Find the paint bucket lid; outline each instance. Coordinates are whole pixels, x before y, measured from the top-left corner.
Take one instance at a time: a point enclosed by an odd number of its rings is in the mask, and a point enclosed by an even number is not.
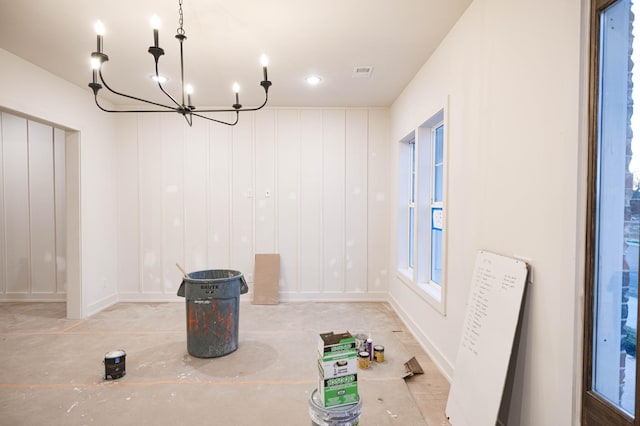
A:
[[[358,425],[362,406],[362,401],[360,398],[357,403],[334,407],[324,408],[317,389],[314,389],[309,398],[309,411],[313,424],[319,426],[330,426],[334,425],[349,426],[354,426]]]
[[[126,352],[123,350],[114,350],[116,351],[111,351],[106,353],[105,355],[105,359],[109,359],[121,357],[126,356]]]

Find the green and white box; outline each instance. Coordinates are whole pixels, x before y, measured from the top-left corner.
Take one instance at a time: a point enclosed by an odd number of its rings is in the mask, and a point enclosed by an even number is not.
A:
[[[320,334],[318,345],[318,354],[321,359],[335,359],[349,355],[357,356],[355,343],[355,339],[348,331],[343,333],[336,333],[332,332]]]
[[[327,360],[327,361],[319,359],[318,362],[319,373],[321,378],[326,379],[334,378],[348,375],[357,374],[358,370],[357,357],[349,357],[351,356],[333,360]]]
[[[357,380],[357,354],[354,337],[348,331],[343,333],[321,333],[318,344],[318,368],[319,372],[318,391],[321,400],[326,408],[358,403],[359,398]]]
[[[320,398],[323,403],[325,408],[340,406],[357,403],[359,399],[357,379],[357,374],[351,374],[349,375],[326,379],[320,377],[318,385],[318,389]]]

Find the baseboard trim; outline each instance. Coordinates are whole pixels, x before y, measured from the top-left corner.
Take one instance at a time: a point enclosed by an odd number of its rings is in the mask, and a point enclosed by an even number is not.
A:
[[[120,301],[117,294],[113,294],[97,301],[97,302],[88,305],[85,314],[85,318],[92,316],[109,307],[114,305]]]
[[[29,302],[66,302],[67,297],[66,293],[5,293],[0,295],[0,302],[22,302],[20,301]]]
[[[453,378],[454,368],[453,366],[431,341],[418,324],[414,322],[410,315],[405,311],[391,293],[388,293],[388,299],[389,303],[396,312],[402,321],[441,372],[446,379],[451,383]]]

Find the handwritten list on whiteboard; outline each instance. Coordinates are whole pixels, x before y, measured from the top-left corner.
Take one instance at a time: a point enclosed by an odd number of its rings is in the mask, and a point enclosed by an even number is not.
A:
[[[496,423],[523,297],[528,269],[528,265],[523,261],[483,251],[477,253],[462,334],[455,366],[455,370],[446,408],[446,413],[453,426],[494,426]]]

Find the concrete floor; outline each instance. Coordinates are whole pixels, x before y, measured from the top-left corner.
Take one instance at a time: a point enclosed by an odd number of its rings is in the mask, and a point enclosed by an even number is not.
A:
[[[310,425],[308,399],[317,381],[316,339],[319,332],[344,331],[371,333],[375,343],[385,345],[385,362],[359,371],[358,378],[362,408],[360,425],[449,425],[444,414],[449,385],[387,303],[283,303],[279,305],[263,306],[242,302],[240,309],[239,344],[237,351],[219,358],[203,359],[190,356],[187,351],[184,303],[120,303],[85,320],[66,320],[64,303],[0,303],[0,425],[13,425]],[[104,381],[104,353],[117,349],[126,350],[126,375],[120,379]],[[404,381],[404,362],[416,356],[425,373]]]

